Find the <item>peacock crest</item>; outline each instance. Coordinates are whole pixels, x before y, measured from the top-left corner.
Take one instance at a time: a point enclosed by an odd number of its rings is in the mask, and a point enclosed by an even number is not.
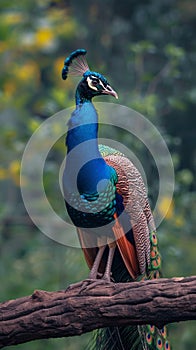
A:
[[[83,76],[84,73],[90,70],[87,62],[85,56],[87,52],[85,49],[78,49],[73,52],[66,58],[64,62],[64,66],[62,72],[62,76],[63,80],[66,80],[68,76],[68,74],[74,76]]]

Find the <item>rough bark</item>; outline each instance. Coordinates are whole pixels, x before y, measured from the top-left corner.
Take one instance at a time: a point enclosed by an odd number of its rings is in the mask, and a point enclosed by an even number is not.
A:
[[[0,304],[0,348],[7,346],[26,342],[37,339],[61,337],[79,335],[97,328],[109,326],[140,324],[153,324],[159,327],[172,322],[190,320],[196,319],[196,276],[184,278],[161,279],[149,281],[129,283],[120,283],[116,284],[98,280],[99,281],[86,280],[70,286],[67,290],[52,292],[41,291],[37,290],[30,296],[8,301]]]

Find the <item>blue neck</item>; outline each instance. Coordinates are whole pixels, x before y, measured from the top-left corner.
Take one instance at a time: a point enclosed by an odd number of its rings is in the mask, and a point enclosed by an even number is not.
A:
[[[80,105],[86,102],[92,103],[91,101],[92,99],[88,97],[83,96],[80,92],[78,87],[76,91],[75,98],[76,106]]]
[[[93,104],[92,105],[91,98],[85,97],[84,93],[82,94],[80,86],[78,86],[75,97],[76,103],[76,109],[72,114],[70,119],[68,123],[68,132],[66,142],[68,149],[68,153],[75,147],[82,144],[86,141],[91,140],[91,145],[93,148],[92,150],[93,154],[100,155],[98,148],[97,136],[98,134],[98,116]],[[86,152],[91,152],[91,149],[86,149]]]
[[[78,189],[81,194],[92,194],[97,192],[97,184],[102,180],[110,178],[110,170],[99,152],[97,136],[98,136],[98,116],[93,104],[90,100],[84,99],[78,94],[76,92],[76,109],[72,114],[68,124],[68,132],[66,140],[67,148],[67,152],[68,152],[64,174],[64,185],[68,188],[73,188],[74,170],[77,172],[77,183]]]
[[[97,136],[98,136],[98,116],[93,104],[89,101],[86,101],[81,104],[76,105],[76,108],[72,114],[70,119],[68,123],[68,132],[66,140],[67,147],[68,149],[68,153],[74,148],[79,145],[81,145],[87,141],[91,140],[91,145],[93,148],[93,152],[97,151],[99,155]],[[92,152],[89,148],[87,151]]]

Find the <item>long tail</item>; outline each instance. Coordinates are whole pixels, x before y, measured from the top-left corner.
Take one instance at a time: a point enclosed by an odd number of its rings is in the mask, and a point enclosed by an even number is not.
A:
[[[159,329],[152,325],[144,325],[142,326],[116,327],[105,328],[94,331],[94,335],[89,345],[88,350],[170,350],[170,345],[167,339],[166,327]]]
[[[135,349],[139,350],[150,349],[148,348],[143,346],[142,343],[142,336],[140,339],[140,332],[137,326],[132,326],[130,327],[113,327],[102,329],[96,330],[94,333],[94,337],[90,347],[89,350],[95,349],[98,350],[126,350]]]

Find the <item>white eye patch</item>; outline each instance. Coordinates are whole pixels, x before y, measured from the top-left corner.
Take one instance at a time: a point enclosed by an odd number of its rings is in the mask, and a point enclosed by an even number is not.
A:
[[[93,76],[91,77],[87,77],[87,81],[89,88],[94,89],[92,90],[98,91],[98,89],[93,83],[93,79],[97,79],[98,78]],[[102,86],[104,91],[105,88],[101,80],[100,79],[98,84]]]

